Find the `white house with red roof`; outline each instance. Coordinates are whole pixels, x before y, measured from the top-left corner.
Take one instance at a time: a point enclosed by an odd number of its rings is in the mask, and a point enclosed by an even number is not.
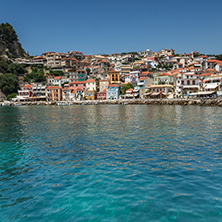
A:
[[[23,86],[21,90],[18,90],[18,95],[15,100],[18,101],[25,101],[31,99],[31,98],[33,95],[33,86],[31,84]]]

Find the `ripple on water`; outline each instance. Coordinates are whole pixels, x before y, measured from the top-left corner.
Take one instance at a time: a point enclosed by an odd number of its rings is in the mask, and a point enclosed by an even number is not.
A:
[[[0,216],[3,221],[98,221],[150,221],[217,221],[221,218],[222,206],[221,182],[222,134],[222,122],[221,117],[222,111],[220,107],[150,106],[129,105],[129,106],[114,105],[96,106],[44,107],[1,107],[0,112]]]

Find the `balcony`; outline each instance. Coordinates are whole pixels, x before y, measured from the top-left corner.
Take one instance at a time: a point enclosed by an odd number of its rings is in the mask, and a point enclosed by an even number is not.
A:
[[[137,85],[140,86],[144,86],[146,84],[143,82],[138,82]]]

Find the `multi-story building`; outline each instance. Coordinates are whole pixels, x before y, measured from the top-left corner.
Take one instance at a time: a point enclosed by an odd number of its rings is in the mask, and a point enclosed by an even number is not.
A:
[[[73,81],[69,83],[69,87],[71,87],[71,88],[76,90],[77,89],[86,90],[86,81]]]
[[[176,82],[176,88],[175,93],[177,97],[180,96],[186,96],[190,94],[191,93],[195,93],[199,91],[199,80],[197,75],[193,73],[184,73],[179,77],[177,77]]]
[[[96,93],[96,91],[86,90],[85,93],[85,99],[88,100],[96,100],[97,91]]]
[[[120,76],[119,72],[118,72],[114,70],[112,70],[111,72],[110,70],[109,76],[109,80],[111,84],[119,84],[120,82]]]
[[[161,74],[157,76],[154,77],[154,85],[161,85],[159,84],[163,85],[164,84],[173,85],[174,81],[174,79],[172,75],[168,73],[165,73]]]
[[[46,101],[49,102],[61,101],[62,99],[62,88],[58,86],[48,86],[46,89]]]
[[[22,101],[29,100],[33,95],[33,86],[30,84],[28,85],[23,86],[21,90],[18,90],[18,96],[16,98],[17,101]]]
[[[65,84],[64,87],[63,89],[62,87],[62,100],[65,101],[70,101],[71,99],[71,92],[72,90],[69,86],[69,84]]]
[[[148,90],[149,92],[143,95],[146,97],[151,98],[168,98],[171,94],[172,96],[173,91],[173,87],[174,86],[170,85],[164,84],[166,85],[152,85],[148,87]]]
[[[134,70],[130,72],[130,82],[135,86],[136,86],[141,74],[141,70]]]
[[[106,100],[106,94],[107,88],[102,91],[98,92],[97,93],[97,100]]]
[[[33,98],[36,100],[46,100],[46,85],[44,85],[41,83],[34,83],[32,84],[33,88],[32,86],[33,90]]]
[[[63,84],[71,81],[69,80],[71,79],[64,77],[66,76],[49,76],[47,80],[48,85],[53,85],[61,87],[62,85]]]
[[[46,52],[42,54],[42,56],[45,60],[46,59],[47,62],[46,63],[47,66],[52,66],[54,64],[55,58],[55,54],[57,53],[53,52]]]
[[[68,70],[68,71],[70,78],[71,81],[85,81],[87,77],[87,75],[86,70],[79,70],[72,69]]]
[[[103,79],[105,80],[100,80],[99,83],[99,91],[102,92],[106,89],[107,89],[109,84],[109,80],[107,79]]]
[[[119,85],[115,84],[110,84],[112,85],[109,85],[106,93],[107,97],[107,100],[118,99],[119,99],[120,93],[120,89]]]
[[[139,54],[141,56],[147,56],[151,57],[153,53],[152,54],[152,50],[148,49],[144,50],[146,51],[140,51]]]
[[[88,79],[86,82],[86,90],[91,91],[96,91],[97,89],[96,85],[96,81],[92,79]]]

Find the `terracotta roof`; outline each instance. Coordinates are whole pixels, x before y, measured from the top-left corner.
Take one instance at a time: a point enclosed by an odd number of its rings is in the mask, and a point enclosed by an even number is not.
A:
[[[91,79],[87,79],[86,82],[97,82],[95,80]]]
[[[140,77],[139,80],[143,80],[147,78],[148,77]]]
[[[61,89],[61,87],[57,86],[48,86],[47,89]]]
[[[158,76],[169,76],[171,74],[167,73],[163,73]]]
[[[70,82],[69,84],[73,84],[82,83],[86,83],[86,81],[72,81],[74,82]]]
[[[110,84],[112,85],[108,85],[108,87],[119,87],[119,85],[115,84]]]
[[[205,71],[209,71],[218,72],[216,70],[212,69],[208,69]]]
[[[85,91],[83,89],[79,88],[77,88],[76,91]]]
[[[30,84],[23,87],[24,88],[29,88],[33,86]]]
[[[210,61],[210,63],[214,62],[218,62],[220,60],[215,60],[212,59],[205,61],[209,63]]]
[[[61,76],[57,76],[55,77],[53,78],[55,79],[61,79]]]
[[[212,73],[203,73],[198,76],[210,76],[215,74]]]
[[[129,91],[133,92],[131,91],[135,90],[131,88],[127,90],[126,91],[126,92]]]

